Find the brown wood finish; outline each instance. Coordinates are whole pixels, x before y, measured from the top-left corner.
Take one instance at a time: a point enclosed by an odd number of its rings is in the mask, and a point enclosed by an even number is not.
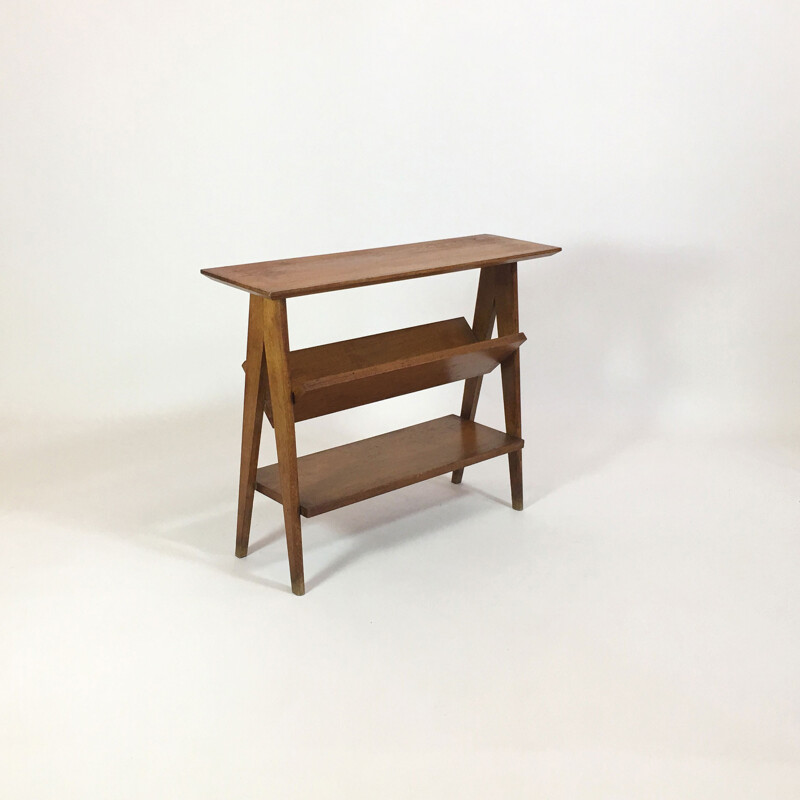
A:
[[[517,269],[517,264],[508,264],[497,269],[495,273],[495,303],[499,336],[510,336],[519,331]],[[521,437],[521,405],[519,352],[517,349],[501,366],[501,372],[506,430],[510,436]],[[509,469],[513,509],[523,510],[522,460],[521,452],[509,453]]]
[[[423,354],[451,348],[476,342],[470,327],[463,317],[419,325],[397,330],[311,347],[290,352],[290,362],[293,384],[297,386],[311,380],[376,366]]]
[[[290,375],[288,359],[289,349],[287,314],[285,300],[264,299],[263,303],[266,361],[273,407],[273,417],[279,468],[279,482],[281,490],[292,590],[295,595],[303,595],[305,591],[299,502],[295,426],[292,404]]]
[[[484,267],[480,272],[472,330],[473,335],[476,340],[486,340],[492,336],[495,320],[494,275],[497,268],[491,267]],[[466,379],[462,401],[461,418],[468,420],[474,420],[482,383],[482,374]],[[454,484],[459,484],[463,476],[463,468],[454,471],[451,479]]]
[[[420,356],[476,343],[471,329],[463,317],[456,318],[317,346],[289,352],[289,371],[291,375],[295,422],[392,397],[411,391],[395,373],[413,368]],[[421,389],[463,379],[463,375],[441,378],[442,368],[429,367],[430,379]],[[272,409],[268,390],[264,412],[272,425]],[[359,384],[348,389],[344,384],[357,379]],[[247,372],[247,360],[241,366]]]
[[[298,458],[300,510],[303,516],[310,517],[439,475],[467,465],[521,449],[525,443],[520,439],[450,414],[445,417]],[[279,463],[258,469],[255,488],[279,502],[284,502]]]
[[[507,453],[513,508],[523,509],[519,348],[526,337],[519,332],[517,261],[557,253],[560,248],[486,235],[371,250],[203,270],[208,276],[250,292],[236,547],[239,558],[247,554],[255,489],[282,503],[293,593],[304,594],[301,515],[312,516],[448,472],[458,484],[465,466]],[[286,297],[469,269],[481,268],[472,327],[461,318],[290,352]],[[466,379],[460,417],[453,415],[297,459],[294,422],[456,380]],[[497,431],[473,422],[484,375],[500,363],[506,432]],[[275,428],[278,464],[256,469],[264,413]],[[496,319],[498,338],[491,339]]]
[[[237,517],[236,556],[241,558],[247,555],[254,494],[254,486],[267,388],[267,376],[265,366],[263,324],[263,299],[252,294],[250,300],[245,381],[238,508]]]
[[[250,263],[202,270],[202,274],[240,289],[272,298],[285,298],[342,289],[514,262],[552,255],[561,250],[557,247],[487,234],[316,256]]]
[[[525,341],[524,333],[515,335],[412,356],[381,364],[375,364],[358,369],[301,380],[292,379],[295,405],[295,419],[299,421],[460,380],[490,372]]]
[[[273,423],[270,397],[268,379],[265,378],[266,384],[266,389],[264,407],[264,412],[271,426]],[[247,369],[247,359],[242,364],[242,369],[246,375]],[[264,362],[261,366],[266,376],[266,364]]]

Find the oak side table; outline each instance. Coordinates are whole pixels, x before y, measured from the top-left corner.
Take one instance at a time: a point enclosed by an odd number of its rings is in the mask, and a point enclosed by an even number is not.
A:
[[[519,349],[526,336],[518,330],[517,262],[555,254],[562,248],[486,234],[405,245],[206,269],[204,275],[250,293],[236,543],[236,557],[247,556],[254,494],[257,490],[283,505],[292,590],[295,595],[305,594],[300,516],[310,517],[451,471],[453,483],[460,483],[464,467],[508,453],[513,509],[522,510],[521,423]],[[299,350],[289,349],[286,298],[458,271],[480,269],[473,325],[462,317]],[[465,381],[461,413],[297,458],[295,422],[455,381]],[[473,422],[483,377],[500,364],[506,428],[503,432]],[[263,414],[275,429],[278,464],[257,468]],[[499,337],[491,338],[496,318]]]

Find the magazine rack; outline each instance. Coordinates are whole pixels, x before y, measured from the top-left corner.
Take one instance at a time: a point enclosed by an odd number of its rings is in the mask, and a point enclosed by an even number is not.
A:
[[[513,509],[522,510],[522,485],[519,347],[525,339],[518,322],[517,262],[558,253],[561,248],[490,235],[480,235],[422,243],[201,270],[204,275],[250,293],[236,546],[237,557],[247,556],[254,492],[258,490],[283,505],[292,589],[296,595],[305,594],[300,516],[309,517],[452,471],[452,482],[459,483],[465,466],[508,453]],[[289,349],[286,298],[445,273],[480,268],[473,326],[462,317],[294,351]],[[461,413],[297,458],[295,439],[295,422],[463,379],[465,384]],[[506,431],[502,432],[473,422],[483,376],[501,365]],[[278,463],[259,469],[257,465],[263,415],[275,429]],[[491,338],[496,318],[498,337]]]

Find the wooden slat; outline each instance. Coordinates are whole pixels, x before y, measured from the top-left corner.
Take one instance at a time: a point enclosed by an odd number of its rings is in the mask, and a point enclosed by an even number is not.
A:
[[[448,349],[476,341],[469,324],[462,316],[453,319],[414,326],[402,329],[297,350],[290,352],[290,365],[294,391],[306,382],[324,377],[367,368],[438,350]]]
[[[365,367],[298,381],[293,375],[293,386],[295,419],[299,421],[460,380],[488,373],[518,349],[525,340],[524,334],[519,333],[511,336],[480,342],[473,341],[461,346],[427,352]]]
[[[481,269],[477,293],[472,329],[473,334],[477,340],[483,340],[491,338],[495,320],[495,272],[503,267],[488,267]],[[462,419],[474,420],[482,384],[482,375],[466,379],[462,401],[461,414]],[[453,472],[452,482],[456,484],[461,482],[463,475],[463,468]]]
[[[307,257],[266,261],[200,270],[204,275],[248,292],[274,298],[284,298],[355,287],[520,261],[551,255],[561,251],[558,247],[488,234],[479,235]]]
[[[310,517],[494,457],[522,449],[523,440],[454,415],[450,415],[424,423],[302,457],[297,460],[300,512],[303,516]],[[283,500],[277,465],[275,464],[257,470],[256,489],[279,502]]]

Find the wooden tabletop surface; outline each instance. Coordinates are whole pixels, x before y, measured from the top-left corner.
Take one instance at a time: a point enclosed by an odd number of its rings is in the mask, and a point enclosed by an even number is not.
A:
[[[525,260],[551,255],[561,251],[558,247],[487,234],[315,256],[260,262],[200,270],[206,276],[257,295],[277,299],[369,285]]]

